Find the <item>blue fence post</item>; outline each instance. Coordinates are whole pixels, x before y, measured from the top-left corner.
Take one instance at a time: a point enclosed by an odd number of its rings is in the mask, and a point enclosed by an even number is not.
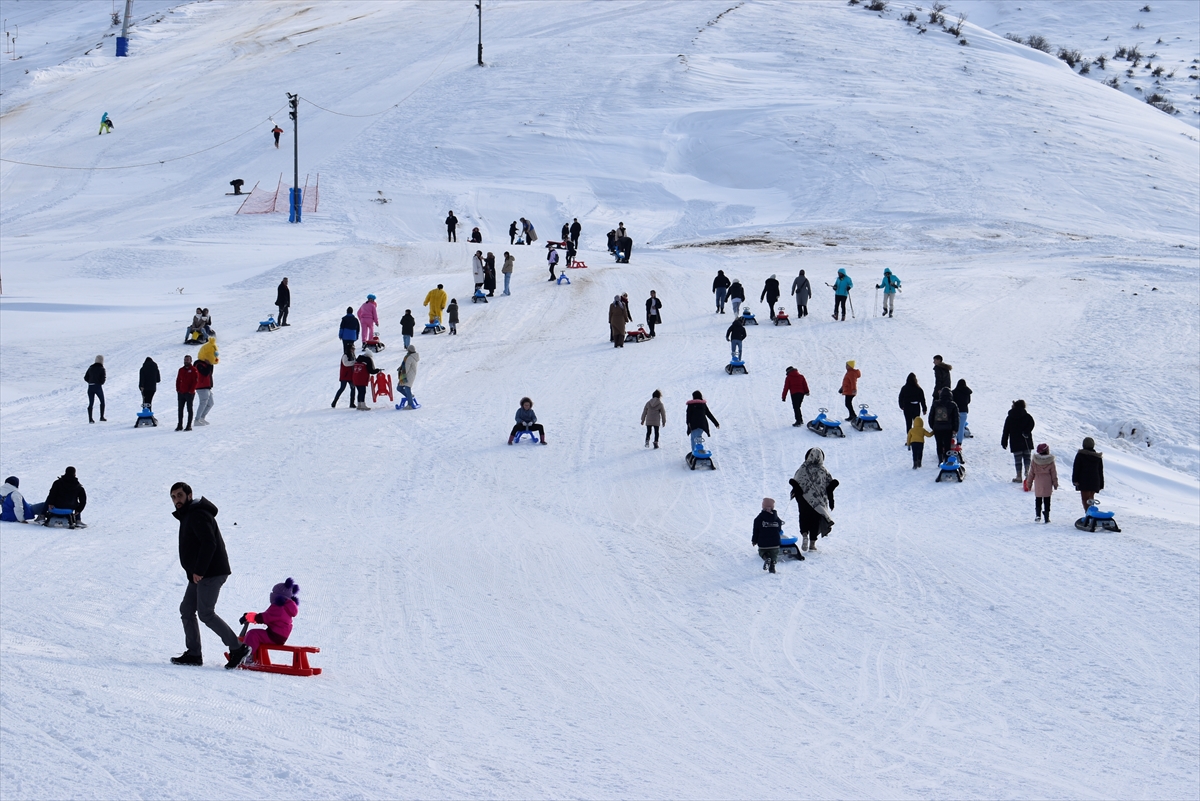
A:
[[[128,54],[128,37],[116,37],[116,57],[126,57]]]
[[[297,223],[301,222],[303,189],[293,187],[289,189],[289,223]]]

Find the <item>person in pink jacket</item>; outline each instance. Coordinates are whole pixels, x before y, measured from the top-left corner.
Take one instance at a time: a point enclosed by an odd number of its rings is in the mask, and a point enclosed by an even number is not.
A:
[[[1035,496],[1036,522],[1040,521],[1049,524],[1049,518],[1052,492],[1059,488],[1058,478],[1054,456],[1046,443],[1038,444],[1025,480],[1026,489],[1032,488]]]
[[[366,302],[357,310],[357,316],[360,322],[361,334],[364,345],[376,336],[374,329],[379,323],[379,319],[375,294],[368,294]]]
[[[258,624],[265,625],[266,629],[252,629],[245,635],[244,644],[251,649],[251,655],[248,661],[256,661],[259,647],[268,643],[279,645],[285,644],[293,628],[293,619],[298,613],[298,598],[299,586],[289,577],[286,581],[275,585],[270,594],[270,607],[262,613],[248,612],[241,617],[242,624]]]

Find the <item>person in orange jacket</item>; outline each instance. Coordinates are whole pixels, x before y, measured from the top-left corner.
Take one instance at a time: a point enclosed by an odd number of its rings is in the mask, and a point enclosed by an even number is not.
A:
[[[839,393],[843,395],[845,400],[845,405],[848,411],[848,418],[849,422],[853,422],[858,419],[852,402],[857,394],[857,381],[861,375],[861,371],[855,368],[856,363],[854,360],[846,361],[846,371]]]

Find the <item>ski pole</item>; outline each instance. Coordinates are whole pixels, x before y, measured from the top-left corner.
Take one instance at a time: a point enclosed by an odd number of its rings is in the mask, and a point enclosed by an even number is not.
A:
[[[847,300],[850,306],[851,313],[854,320],[855,314],[852,300],[848,290],[847,295]]]
[[[878,298],[879,288],[877,285],[876,289],[875,298],[873,304],[873,308],[872,317],[873,319],[876,315],[878,303]]]

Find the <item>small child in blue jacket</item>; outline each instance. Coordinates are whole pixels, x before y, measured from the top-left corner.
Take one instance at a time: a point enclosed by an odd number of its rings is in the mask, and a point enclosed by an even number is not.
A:
[[[532,409],[533,402],[529,397],[523,397],[520,402],[520,406],[515,415],[516,424],[511,431],[507,444],[512,445],[518,433],[525,431],[536,433],[540,437],[539,442],[547,445],[543,426],[537,423],[537,418]]]

